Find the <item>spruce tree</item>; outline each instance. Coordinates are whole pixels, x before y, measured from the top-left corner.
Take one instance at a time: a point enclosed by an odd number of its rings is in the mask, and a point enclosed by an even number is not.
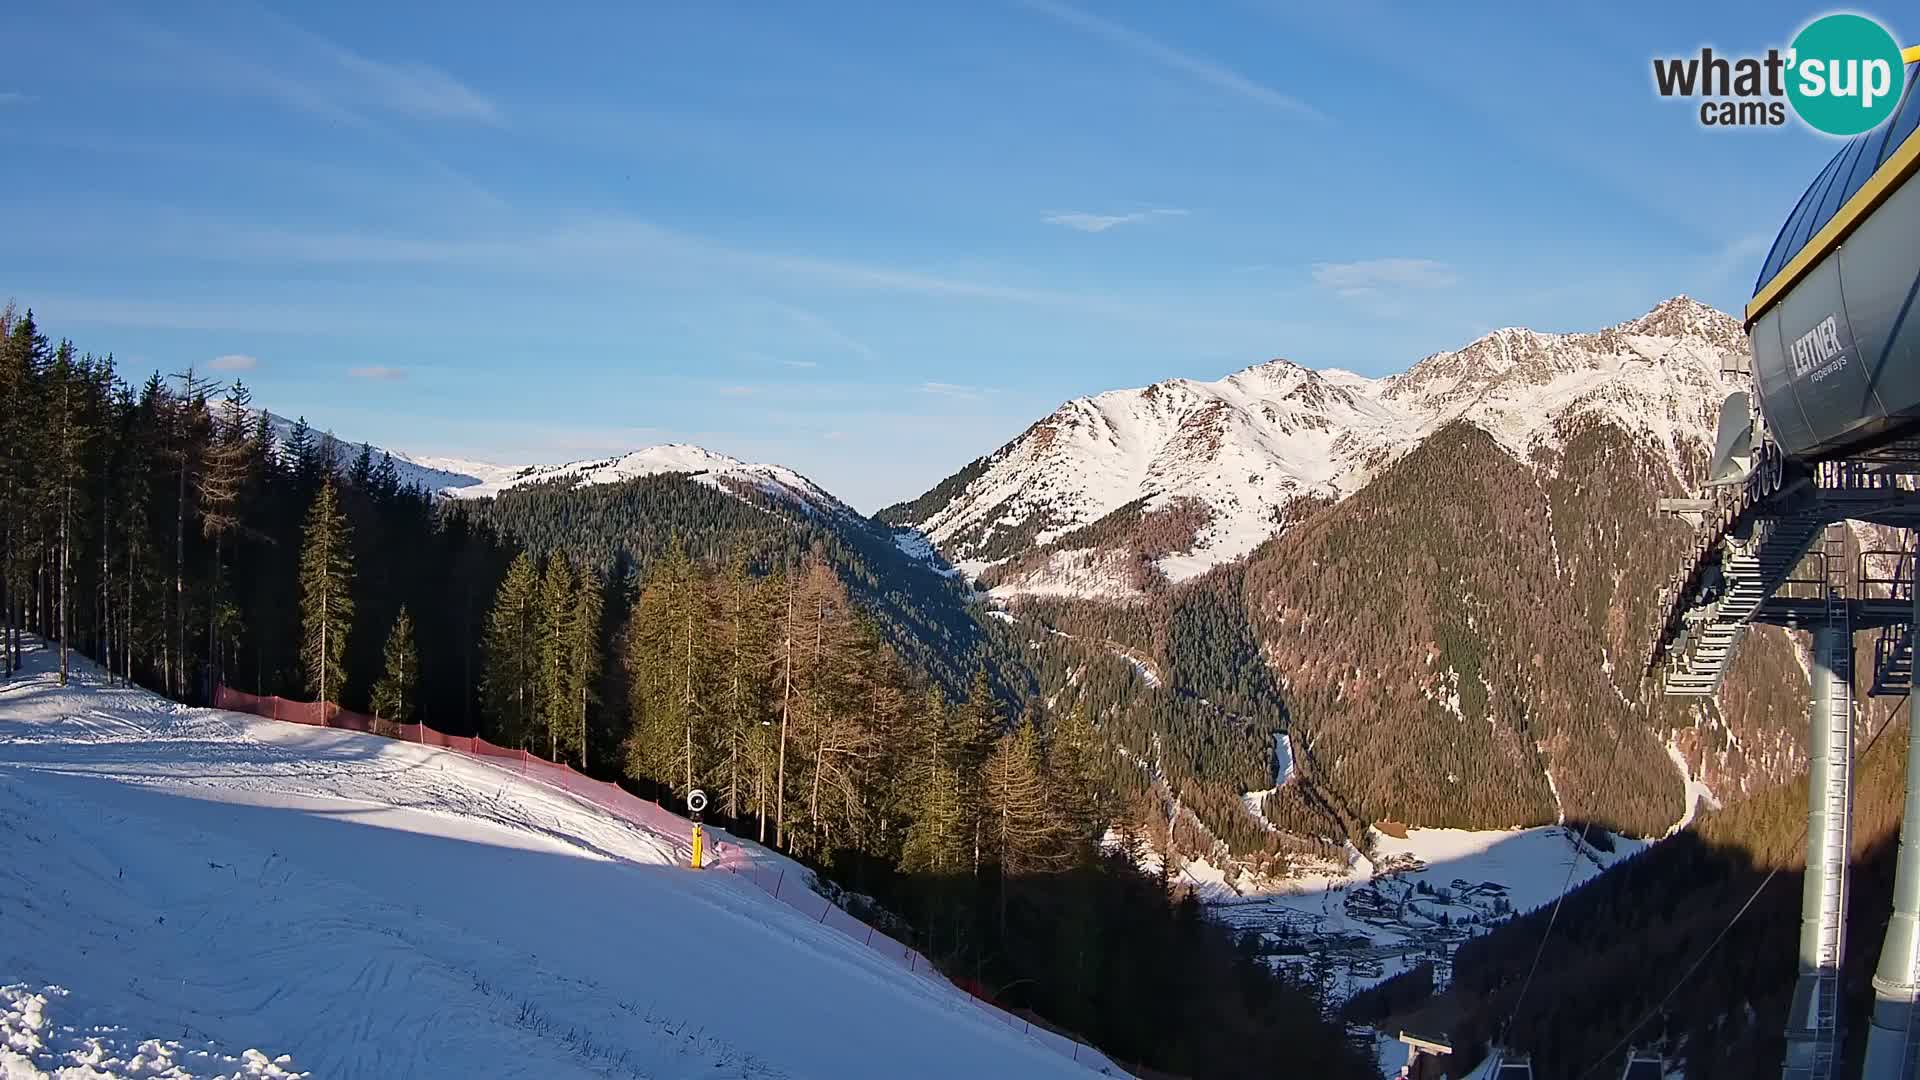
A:
[[[683,796],[705,772],[710,749],[707,734],[713,661],[707,586],[677,541],[644,585],[628,631],[628,661],[635,728],[628,744],[628,774],[666,784]]]
[[[251,394],[239,380],[230,386],[217,412],[203,466],[195,477],[202,536],[213,541],[207,622],[208,656],[215,682],[224,677],[218,646],[224,631],[233,631],[239,613],[227,590],[223,550],[226,538],[240,530],[244,512],[242,501],[250,485],[258,447],[250,410]]]
[[[535,674],[538,724],[545,729],[549,760],[560,760],[562,739],[566,739],[570,750],[576,710],[573,696],[576,636],[574,623],[577,613],[576,583],[571,563],[563,556],[557,554],[550,557],[541,583],[539,620],[536,629],[537,669]]]
[[[36,483],[33,446],[40,429],[41,394],[38,389],[42,371],[50,356],[48,338],[39,331],[31,311],[9,320],[8,332],[0,348],[0,534],[0,579],[5,585],[7,660],[0,668],[19,669],[33,555],[30,534],[34,519],[34,495]]]
[[[565,730],[570,733],[561,741],[578,751],[580,766],[583,770],[587,768],[590,737],[588,718],[589,705],[596,700],[595,687],[601,674],[602,660],[602,628],[606,580],[597,570],[590,568],[583,572],[577,584],[568,644],[569,662],[568,679],[564,688],[566,705],[572,712],[572,722]]]
[[[59,644],[59,685],[68,683],[73,539],[78,501],[84,499],[86,445],[93,435],[83,404],[88,365],[76,359],[72,342],[62,341],[46,374],[49,424],[53,453],[42,489],[49,504],[48,517],[58,523],[55,532],[55,629]]]
[[[370,489],[378,498],[389,499],[397,495],[401,489],[397,468],[390,452],[383,452],[380,462],[373,472],[370,482]]]
[[[376,720],[400,724],[408,723],[415,704],[419,679],[419,663],[414,641],[414,628],[407,606],[402,604],[385,645],[385,667],[383,675],[373,688],[371,706]]]
[[[494,736],[505,745],[524,747],[531,734],[535,718],[533,677],[537,662],[536,632],[539,621],[539,576],[530,557],[523,551],[514,558],[500,584],[493,609],[488,618],[483,643],[482,697]]]
[[[319,461],[315,434],[303,415],[295,421],[283,446],[283,455],[303,491],[319,486],[322,473]]]
[[[907,799],[911,821],[902,848],[900,868],[905,872],[944,875],[963,871],[967,865],[972,838],[959,780],[959,760],[952,715],[940,690],[936,687],[928,693],[918,726],[920,734],[907,767]]]
[[[1099,765],[1100,734],[1087,719],[1084,705],[1076,704],[1055,726],[1047,745],[1047,771],[1054,804],[1059,808],[1063,825],[1087,850],[1109,822],[1111,811]]]
[[[956,780],[960,800],[972,835],[973,867],[977,874],[983,858],[985,842],[985,808],[982,803],[981,772],[994,748],[1004,723],[986,671],[978,668],[973,678],[967,698],[953,711],[953,730]]]
[[[324,710],[327,703],[336,704],[346,677],[344,659],[354,611],[349,527],[339,507],[333,483],[330,478],[323,483],[308,514],[300,563],[303,632],[302,655],[310,689]]]

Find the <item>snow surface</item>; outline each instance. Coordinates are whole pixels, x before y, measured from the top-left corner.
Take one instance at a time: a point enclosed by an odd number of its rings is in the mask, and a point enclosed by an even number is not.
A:
[[[1479,832],[1414,828],[1404,841],[1373,831],[1373,859],[1348,845],[1346,863],[1277,880],[1225,873],[1201,859],[1185,864],[1184,873],[1209,903],[1210,916],[1239,932],[1254,931],[1271,942],[1292,944],[1268,955],[1270,964],[1309,974],[1308,953],[1319,956],[1330,981],[1326,992],[1338,1002],[1432,959],[1442,979],[1459,943],[1516,914],[1550,904],[1564,887],[1575,888],[1649,846],[1643,841],[1612,836],[1613,852],[1574,847],[1574,834],[1556,825],[1523,830]]]
[[[1617,425],[1678,462],[1686,442],[1712,430],[1716,410],[1727,389],[1718,372],[1748,347],[1735,319],[1684,297],[1675,297],[1638,319],[1591,334],[1549,334],[1513,329],[1495,331],[1456,351],[1429,355],[1401,374],[1375,380],[1339,370],[1316,371],[1286,360],[1270,361],[1210,383],[1182,379],[1073,399],[992,456],[982,474],[916,526],[971,577],[995,563],[982,555],[998,531],[1040,523],[1032,543],[1042,546],[1139,499],[1148,511],[1197,498],[1212,514],[1190,549],[1160,558],[1158,568],[1176,582],[1247,554],[1279,531],[1286,507],[1305,495],[1341,499],[1364,487],[1381,469],[1453,420],[1473,422],[1523,461],[1557,445],[1563,421],[1588,414]],[[1052,561],[995,587],[995,596],[1066,595],[1115,600],[1133,594],[1124,559],[1105,566],[1084,551],[1065,564]]]
[[[1296,768],[1290,732],[1281,732],[1274,735],[1274,781],[1276,789],[1288,783],[1295,774]]]
[[[44,648],[28,652],[28,677],[0,692],[0,913],[0,966],[14,1076],[65,1075],[75,1051],[119,1063],[81,1076],[153,1076],[131,1064],[152,1039],[180,1068],[167,1076],[266,1075],[265,1066],[322,1077],[830,1077],[1078,1075],[1083,1068],[987,1015],[956,988],[909,973],[840,932],[811,920],[730,873],[685,871],[685,841],[611,817],[567,794],[459,754],[358,733],[302,727],[169,703],[144,691],[106,687],[97,669],[81,664],[73,687],[56,687]],[[723,836],[735,855],[800,872],[791,862]]]
[[[960,575],[961,571],[948,565],[924,534],[914,529],[896,530],[893,535],[895,546],[908,558],[925,563],[933,571],[943,577],[952,578]]]
[[[1425,869],[1403,873],[1409,881],[1424,880],[1433,885],[1448,885],[1456,877],[1472,882],[1493,881],[1503,885],[1516,914],[1552,903],[1569,881],[1568,870],[1572,863],[1571,887],[1576,888],[1615,863],[1646,850],[1648,841],[1608,834],[1614,846],[1613,853],[1576,854],[1569,829],[1557,825],[1511,830],[1410,829],[1405,840],[1370,830],[1375,855],[1371,860],[1354,850],[1345,869],[1304,874],[1284,879],[1257,881],[1246,875],[1234,881],[1241,895],[1301,902],[1302,909],[1318,910],[1325,892],[1368,882],[1379,872],[1390,872],[1395,863],[1419,862]]]

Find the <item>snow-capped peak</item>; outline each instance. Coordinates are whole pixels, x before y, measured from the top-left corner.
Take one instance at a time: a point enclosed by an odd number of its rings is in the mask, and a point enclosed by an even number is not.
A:
[[[1707,426],[1724,390],[1718,376],[1729,354],[1747,348],[1737,321],[1682,295],[1615,327],[1589,333],[1546,333],[1524,328],[1497,329],[1460,348],[1426,356],[1402,373],[1376,379],[1337,369],[1317,370],[1283,358],[1249,367],[1212,382],[1177,379],[1070,400],[985,461],[972,481],[914,522],[954,563],[975,573],[1036,547],[1044,547],[1125,507],[1146,516],[1165,509],[1192,536],[1189,545],[1156,557],[1159,570],[1175,581],[1246,554],[1280,529],[1290,503],[1305,496],[1342,499],[1441,426],[1458,419],[1477,424],[1523,461],[1555,438],[1563,418],[1593,412],[1680,459],[1683,441]],[[1051,553],[1040,575],[1070,565],[1081,579],[1095,566],[1123,566],[1104,557],[1105,549],[1068,545]],[[996,594],[1062,590],[1004,574]],[[1100,595],[1115,596],[1112,582],[1101,582]]]
[[[843,503],[797,472],[783,466],[751,463],[692,444],[674,443],[645,447],[615,456],[553,465],[527,466],[513,471],[509,476],[476,484],[443,489],[447,496],[462,498],[487,498],[516,487],[548,481],[572,480],[586,486],[618,483],[639,478],[672,473],[687,474],[721,490],[738,494],[748,487],[810,509],[851,512]]]
[[[783,466],[751,463],[692,444],[675,443],[650,446],[607,457],[550,465],[509,466],[458,458],[415,454],[367,446],[375,461],[390,453],[401,485],[425,490],[442,497],[468,499],[495,497],[504,491],[545,481],[571,480],[585,487],[672,473],[689,475],[712,487],[738,496],[754,492],[784,500],[810,512],[855,514],[852,509],[796,471]],[[335,439],[335,466],[345,468],[359,453],[363,444]],[[295,423],[274,413],[266,414],[275,442],[284,445]],[[315,440],[326,437],[316,430]]]

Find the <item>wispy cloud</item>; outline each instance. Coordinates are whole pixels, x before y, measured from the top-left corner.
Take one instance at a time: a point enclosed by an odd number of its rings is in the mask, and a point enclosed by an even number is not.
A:
[[[773,307],[788,319],[809,330],[822,339],[870,361],[876,357],[875,350],[862,340],[844,331],[839,325],[814,311],[786,303],[774,302]],[[791,366],[816,366],[810,361],[794,361]]]
[[[279,16],[256,9],[256,47],[246,51],[188,36],[130,15],[113,20],[112,26],[135,40],[146,53],[163,59],[167,78],[190,81],[226,94],[260,98],[367,133],[489,203],[500,205],[503,201],[475,180],[439,159],[412,138],[376,120],[380,114],[422,120],[503,124],[502,112],[489,98],[447,73],[419,61],[387,62],[365,56]]]
[[[388,63],[366,57],[316,35],[300,30],[332,63],[339,77],[340,93],[347,100],[416,117],[473,121],[495,125],[502,123],[501,112],[492,100],[444,71],[420,62]]]
[[[736,397],[743,397],[756,395],[760,392],[759,388],[751,385],[727,385],[719,387],[717,392],[723,396]]]
[[[452,120],[497,124],[503,119],[497,105],[484,94],[441,69],[417,60],[387,61],[364,55],[290,20],[259,8],[252,11],[251,39],[257,47],[244,51],[185,35],[133,18],[122,20],[119,26],[139,39],[199,65],[183,74],[228,90],[263,94],[287,106],[333,118],[366,119],[355,112],[362,109],[433,120]]]
[[[207,367],[212,370],[221,371],[244,371],[253,370],[259,367],[260,361],[254,356],[243,354],[227,354],[215,358],[208,363]]]
[[[980,401],[993,392],[991,389],[966,385],[933,381],[921,383],[920,392],[966,401]]]
[[[1160,217],[1186,215],[1188,211],[1176,208],[1161,208],[1122,214],[1106,215],[1075,211],[1050,214],[1042,219],[1044,223],[1057,225],[1083,232],[1100,233],[1121,225],[1148,222]]]
[[[1433,260],[1410,258],[1386,258],[1340,263],[1317,263],[1312,270],[1313,281],[1345,298],[1373,297],[1385,290],[1432,289],[1451,287],[1458,283],[1458,275],[1450,265]]]
[[[1318,118],[1323,115],[1300,99],[1244,75],[1223,64],[1173,47],[1148,35],[1057,0],[1023,0],[1026,6],[1082,31],[1125,48],[1201,83],[1275,109]]]
[[[347,374],[352,378],[373,381],[397,382],[406,379],[406,372],[402,369],[378,365],[369,365],[350,369]]]
[[[424,238],[350,231],[306,230],[202,220],[168,239],[182,253],[274,263],[293,261],[321,264],[464,264],[517,273],[545,266],[559,270],[618,267],[680,273],[701,270],[731,275],[755,274],[829,288],[1009,302],[1123,316],[1136,311],[1135,306],[1096,295],[948,275],[829,257],[741,248],[695,234],[681,232],[628,216],[613,214],[573,219],[562,223],[494,235]],[[817,330],[864,357],[873,357],[873,349],[817,319]],[[807,314],[796,308],[788,311],[798,319]]]
[[[35,96],[27,93],[12,91],[0,91],[0,107],[29,104],[37,100]]]
[[[1733,278],[1738,279],[1750,278],[1757,275],[1760,260],[1770,251],[1775,238],[1774,234],[1756,232],[1737,237],[1725,244],[1710,256],[1707,269],[1708,280],[1717,283]]]
[[[775,361],[783,366],[796,369],[814,369],[819,366],[817,362],[808,360],[782,359]]]

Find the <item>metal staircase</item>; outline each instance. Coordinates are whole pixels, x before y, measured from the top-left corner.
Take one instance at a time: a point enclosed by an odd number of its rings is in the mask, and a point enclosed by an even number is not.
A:
[[[1884,626],[1876,640],[1871,695],[1903,695],[1913,687],[1913,627],[1910,622]],[[1860,578],[1863,590],[1876,585],[1886,587],[1888,598],[1910,606],[1913,598],[1915,551],[1910,548],[1901,552],[1867,552],[1862,555],[1863,568]],[[1890,579],[1872,578],[1864,571],[1867,557],[1897,555],[1894,574]]]
[[[1721,561],[1719,597],[1691,624],[1685,634],[1693,648],[1675,647],[1676,661],[1667,670],[1664,689],[1669,696],[1707,696],[1715,693],[1724,679],[1731,658],[1761,605],[1784,585],[1808,583],[1790,577],[1819,536],[1826,517],[1816,508],[1792,516],[1755,522],[1751,539],[1743,546],[1728,536],[1726,556]],[[1832,567],[1823,567],[1819,583],[1823,585]]]

